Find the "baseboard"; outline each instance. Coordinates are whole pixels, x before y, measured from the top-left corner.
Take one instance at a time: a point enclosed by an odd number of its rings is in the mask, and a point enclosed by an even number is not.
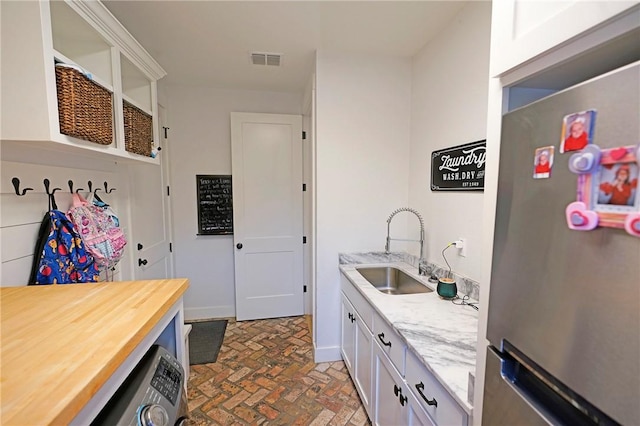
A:
[[[231,318],[235,317],[235,306],[231,305],[226,306],[214,306],[202,308],[185,308],[184,313],[184,321],[194,321],[206,319]]]
[[[316,347],[314,342],[314,362],[318,363],[323,362],[331,362],[338,361],[342,360],[341,352],[339,346],[329,347]]]

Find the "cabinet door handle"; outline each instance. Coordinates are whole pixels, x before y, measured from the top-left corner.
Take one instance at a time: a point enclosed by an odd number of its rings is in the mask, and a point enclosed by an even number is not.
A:
[[[408,398],[402,394],[402,389],[398,387],[398,386],[394,384],[394,395],[398,397],[400,402],[403,407],[406,402],[407,402]]]
[[[384,346],[388,346],[391,347],[392,345],[390,341],[389,342],[385,342],[384,339],[384,333],[379,333],[378,336],[379,340],[381,341]]]
[[[404,406],[408,399],[408,397],[402,395],[402,391],[400,390],[399,400],[402,406]]]
[[[422,391],[423,391],[425,386],[424,386],[423,382],[419,382],[421,383],[415,385],[416,388],[419,394],[425,401],[428,405],[437,407],[437,401],[434,396],[434,398],[430,400],[426,397],[425,396]]]

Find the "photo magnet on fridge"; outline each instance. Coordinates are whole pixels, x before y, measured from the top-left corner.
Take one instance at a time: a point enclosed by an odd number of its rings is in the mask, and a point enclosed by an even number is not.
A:
[[[548,146],[535,149],[534,163],[534,167],[533,178],[538,179],[548,178],[550,177],[553,164],[554,150],[554,146]]]
[[[607,149],[601,149],[596,145],[590,145],[581,151],[573,154],[569,160],[569,169],[578,176],[577,201],[568,205],[566,211],[568,226],[573,230],[591,230],[597,226],[604,227],[622,228],[634,237],[640,237],[640,196],[638,192],[638,182],[640,178],[640,145],[621,146]]]
[[[579,151],[588,145],[593,143],[593,136],[596,114],[596,110],[589,110],[570,114],[564,117],[563,122],[560,149],[560,153],[575,151]]]

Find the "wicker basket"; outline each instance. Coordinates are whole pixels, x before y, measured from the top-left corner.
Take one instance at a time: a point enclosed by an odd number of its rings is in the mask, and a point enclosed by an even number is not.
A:
[[[78,70],[72,68],[55,66],[56,76],[60,132],[73,137],[104,145],[110,145],[113,141],[113,112],[112,93],[96,83],[90,80]]]
[[[151,156],[153,138],[152,121],[152,117],[126,101],[123,101],[124,126],[125,136],[125,149],[130,152],[148,157]]]

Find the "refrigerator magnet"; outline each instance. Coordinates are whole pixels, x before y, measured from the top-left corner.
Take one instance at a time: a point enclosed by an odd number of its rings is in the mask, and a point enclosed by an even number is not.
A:
[[[578,151],[593,143],[593,133],[595,124],[596,110],[589,110],[570,114],[564,117],[563,122],[560,149],[560,153]]]
[[[553,146],[548,146],[535,149],[534,163],[534,167],[533,178],[536,179],[549,178],[550,176],[553,164],[554,148]]]
[[[566,212],[568,227],[577,230],[590,230],[598,226],[618,228],[624,229],[631,235],[640,237],[640,194],[638,194],[638,181],[640,177],[640,146],[623,146],[607,149],[601,149],[594,145],[590,145],[582,151],[572,155],[569,160],[569,169],[578,175],[577,201],[568,205]]]

